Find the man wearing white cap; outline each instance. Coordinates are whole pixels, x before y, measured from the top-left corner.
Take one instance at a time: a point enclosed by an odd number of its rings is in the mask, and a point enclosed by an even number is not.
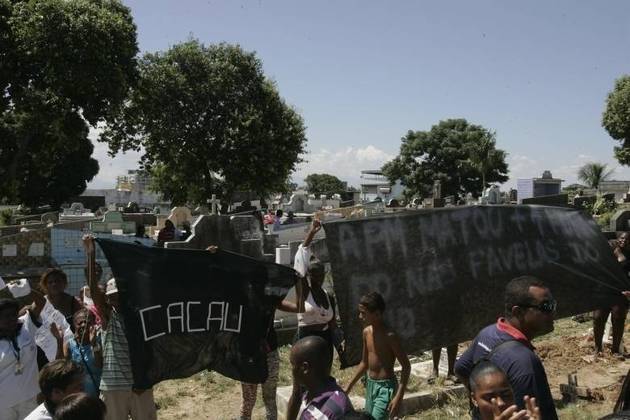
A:
[[[44,296],[39,291],[31,290],[28,282],[25,278],[6,285],[0,277],[0,291],[8,286],[9,291],[14,298],[0,298],[0,420],[23,420],[37,405],[36,397],[39,392],[37,355],[38,351],[34,336],[41,324],[40,315],[46,303]],[[25,297],[31,295],[34,303],[28,307],[27,313],[18,318],[20,304],[15,298]],[[58,347],[57,357],[61,357],[63,353],[62,347],[63,343],[62,335],[53,322],[51,326],[51,332],[57,341]]]
[[[98,282],[95,273],[95,246],[93,237],[87,236],[82,239],[87,254],[88,268],[88,284],[90,288],[92,298],[102,320],[102,329],[103,365],[100,385],[101,397],[107,408],[106,415],[106,420],[113,420],[126,419],[129,414],[133,420],[157,420],[156,409],[152,389],[146,390],[133,389],[133,378],[128,346],[122,316],[118,313],[119,307],[119,297],[115,279],[110,279],[107,283],[105,293],[98,286]]]

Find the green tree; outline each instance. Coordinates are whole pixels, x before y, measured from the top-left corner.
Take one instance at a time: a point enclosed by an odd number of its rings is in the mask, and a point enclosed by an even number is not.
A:
[[[314,194],[317,196],[324,194],[329,198],[334,194],[342,194],[346,189],[346,183],[345,183],[335,176],[328,174],[309,174],[304,180],[307,185],[307,190],[310,194]]]
[[[194,39],[174,46],[166,52],[145,55],[139,62],[140,82],[130,95],[130,100],[103,133],[101,140],[108,142],[112,153],[129,150],[144,150],[141,165],[155,177],[154,187],[175,203],[202,203],[213,194],[228,198],[233,192],[248,190],[262,195],[285,189],[290,174],[300,162],[306,141],[304,124],[301,118],[279,95],[274,83],[264,76],[261,61],[252,53],[246,52],[237,46],[224,44],[205,46]]]
[[[607,95],[606,108],[603,114],[602,125],[607,131],[612,138],[620,142],[621,146],[614,147],[616,159],[623,165],[630,165],[630,75],[626,75],[616,80],[614,89]]]
[[[459,196],[470,192],[477,196],[482,192],[482,183],[507,181],[508,166],[505,161],[506,153],[494,147],[494,134],[481,126],[468,123],[465,119],[449,119],[438,123],[428,131],[409,131],[402,139],[399,155],[394,159],[383,166],[382,171],[392,183],[399,179],[406,188],[405,195],[409,198],[417,195],[425,197],[431,193],[435,179],[441,181],[442,196],[452,195]],[[490,157],[487,162],[481,162],[484,155]]]
[[[481,187],[483,191],[487,186],[486,177],[492,170],[505,164],[505,160],[507,155],[505,151],[496,148],[496,142],[494,133],[487,132],[485,136],[483,136],[471,143],[467,149],[468,157],[466,161],[471,167],[481,175]]]
[[[578,179],[586,184],[590,188],[599,189],[600,183],[609,179],[614,171],[614,169],[608,169],[607,164],[605,164],[594,162],[589,162],[582,166],[578,171]]]
[[[115,0],[43,0],[19,1],[0,0],[0,88],[4,94],[0,100],[0,180],[0,202],[17,202],[30,206],[41,204],[58,205],[74,195],[80,194],[98,171],[98,163],[92,158],[93,146],[88,137],[89,125],[95,126],[107,119],[111,111],[122,104],[129,90],[136,80],[136,31],[129,9]]]

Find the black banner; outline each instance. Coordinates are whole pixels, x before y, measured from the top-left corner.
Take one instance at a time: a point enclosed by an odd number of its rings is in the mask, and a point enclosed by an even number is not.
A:
[[[295,283],[295,273],[291,268],[250,258],[221,250],[213,254],[207,251],[153,248],[103,239],[97,239],[111,266],[120,295],[121,311],[129,344],[135,387],[147,388],[163,380],[186,377],[205,369],[214,370],[228,377],[250,383],[263,383],[267,376],[266,353],[266,337],[273,320],[276,307]]]
[[[558,317],[563,317],[605,306],[622,297],[619,291],[630,289],[630,283],[613,257],[608,242],[592,219],[579,211],[563,208],[539,206],[466,206],[404,213],[365,219],[325,223],[326,242],[333,273],[335,292],[346,337],[347,354],[350,362],[358,364],[361,354],[361,323],[357,316],[358,301],[363,294],[372,290],[378,291],[386,298],[386,319],[403,339],[407,351],[421,351],[465,341],[474,337],[481,328],[503,315],[503,287],[513,278],[523,275],[533,275],[546,282],[558,303]]]

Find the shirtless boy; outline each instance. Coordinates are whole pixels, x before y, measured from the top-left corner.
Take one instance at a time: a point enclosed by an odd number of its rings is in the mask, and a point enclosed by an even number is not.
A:
[[[348,394],[356,382],[367,372],[366,385],[366,399],[365,410],[377,420],[392,418],[396,418],[404,395],[410,372],[410,364],[407,354],[403,351],[397,334],[386,326],[383,319],[385,304],[383,297],[378,292],[370,292],[362,297],[359,304],[359,317],[366,325],[363,331],[363,345],[362,360],[354,377],[345,390]],[[394,370],[394,365],[396,358],[402,366],[400,387],[398,386]]]

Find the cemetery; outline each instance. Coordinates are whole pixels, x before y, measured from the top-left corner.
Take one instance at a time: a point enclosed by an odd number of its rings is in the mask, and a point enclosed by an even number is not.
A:
[[[227,2],[134,2],[127,0],[31,0],[0,3],[0,420],[81,419],[101,420],[180,419],[298,420],[385,419],[577,420],[630,418],[630,168],[629,3],[506,2],[499,7],[481,2]]]
[[[274,228],[270,225],[263,225],[258,217],[243,212],[225,215],[219,214],[218,200],[210,199],[210,208],[173,207],[167,214],[147,214],[109,210],[98,216],[76,203],[58,213],[48,212],[27,223],[0,227],[0,243],[2,254],[0,261],[0,276],[8,280],[26,277],[34,283],[48,267],[58,266],[69,276],[68,293],[76,295],[87,280],[84,276],[85,256],[81,242],[82,235],[89,233],[101,238],[153,247],[157,245],[157,235],[169,219],[179,231],[188,223],[193,233],[185,239],[163,243],[165,249],[205,249],[211,245],[259,260],[291,266],[299,245],[309,228],[311,219],[317,218],[327,223],[346,220],[358,221],[388,215],[430,211],[440,208],[510,206],[507,196],[495,187],[487,189],[478,201],[457,205],[441,198],[440,183],[435,182],[432,197],[404,205],[391,206],[378,200],[339,208],[339,200],[309,197],[302,193],[293,194],[287,199],[278,200],[277,207],[297,215],[294,223]],[[546,367],[555,373],[549,378],[559,399],[561,389],[566,391],[566,375],[576,370],[583,386],[596,396],[595,401],[610,401],[618,390],[615,375],[621,375],[629,365],[608,361],[608,374],[591,378],[585,372],[595,361],[558,347],[563,338],[543,339],[540,345],[547,350]],[[411,391],[406,394],[401,413],[405,414],[439,412],[453,404],[456,410],[463,410],[466,391],[463,385],[441,380],[435,384],[430,384],[432,362],[426,353],[420,352],[412,357]],[[566,193],[522,199],[527,205],[584,208],[585,197],[577,197],[569,204]],[[609,238],[629,229],[630,211],[620,200],[604,234]],[[295,315],[278,310],[274,324],[282,343],[290,343],[297,327]],[[227,313],[236,310],[228,305],[212,301],[207,316],[219,322],[222,331],[238,331],[227,320]],[[588,327],[566,319],[562,325],[567,327],[578,349],[588,345]],[[186,406],[185,402],[172,405],[167,402],[172,392],[168,381],[157,386],[157,400],[166,414]],[[313,245],[315,255],[326,264],[331,264],[323,230]],[[279,383],[287,385],[278,389],[278,406],[281,413],[285,410],[291,389],[284,376]],[[204,376],[217,374],[205,373],[186,380],[180,380],[178,387],[185,386],[195,390],[204,383]],[[102,267],[106,278],[111,275],[110,263],[99,249],[95,258]],[[155,320],[143,325],[149,341],[166,333],[155,330]],[[356,409],[364,406],[361,387],[351,397]],[[168,309],[151,307],[146,316],[162,311],[170,318],[174,309],[170,305]],[[439,371],[445,376],[447,363],[444,349]],[[391,235],[384,231],[381,236],[397,241],[398,234]],[[332,292],[333,278],[329,276],[325,286]],[[338,370],[337,376],[344,379],[350,372]],[[138,226],[143,227],[145,235],[138,235]],[[296,294],[292,290],[287,297],[292,300]],[[187,313],[182,302],[180,314]],[[197,409],[191,405],[188,409],[193,413]],[[466,347],[460,344],[460,353]],[[395,233],[393,225],[388,230]]]

